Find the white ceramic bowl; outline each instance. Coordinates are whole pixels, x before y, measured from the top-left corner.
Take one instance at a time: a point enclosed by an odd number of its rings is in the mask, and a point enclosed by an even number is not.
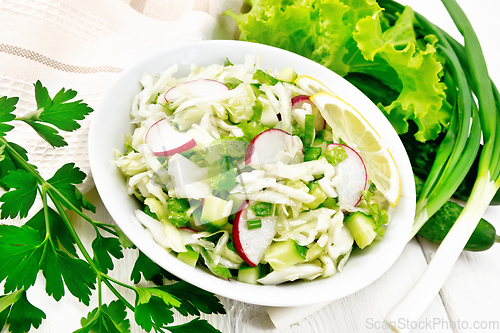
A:
[[[92,174],[98,191],[112,218],[136,246],[156,263],[178,277],[203,289],[225,297],[249,303],[270,306],[298,306],[330,301],[341,298],[356,292],[373,282],[386,272],[399,256],[408,240],[415,211],[415,192],[411,166],[402,144],[393,128],[376,106],[356,88],[335,73],[316,63],[298,55],[273,47],[246,42],[221,40],[197,42],[170,47],[146,59],[142,59],[123,73],[103,96],[99,106],[92,116],[89,138],[89,151]],[[199,268],[193,268],[182,262],[153,241],[134,215],[134,211],[138,206],[136,200],[127,194],[124,177],[113,163],[112,149],[124,150],[124,134],[132,131],[129,114],[132,98],[142,89],[138,79],[145,72],[155,75],[174,64],[179,64],[179,76],[188,75],[191,62],[203,67],[215,63],[224,64],[227,57],[233,63],[242,63],[246,54],[262,55],[262,69],[281,69],[291,65],[300,74],[309,75],[329,86],[334,92],[361,112],[388,144],[401,174],[402,182],[402,196],[392,214],[391,223],[387,227],[383,240],[351,256],[343,271],[330,278],[306,282],[297,282],[274,286],[253,285],[232,281],[224,281]]]

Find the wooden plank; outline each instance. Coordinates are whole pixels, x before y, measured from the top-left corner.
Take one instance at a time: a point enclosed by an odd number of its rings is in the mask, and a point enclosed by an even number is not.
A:
[[[459,258],[453,270],[441,290],[440,294],[451,322],[455,327],[455,332],[477,332],[479,328],[483,332],[500,332],[500,284],[498,283],[500,274],[500,245],[496,244],[490,250],[479,252],[464,251]],[[500,207],[490,207],[484,217],[500,231]],[[437,245],[429,242],[424,239],[418,238],[428,262],[437,250]]]

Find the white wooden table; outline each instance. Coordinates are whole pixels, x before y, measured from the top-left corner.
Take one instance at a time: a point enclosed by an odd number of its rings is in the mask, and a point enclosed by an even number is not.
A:
[[[222,298],[227,314],[202,316],[224,333],[260,332],[298,332],[302,333],[337,332],[341,333],[356,332],[390,332],[382,321],[389,311],[409,289],[422,273],[437,247],[423,240],[412,240],[392,268],[378,280],[364,289],[343,299],[333,302],[319,311],[288,327],[278,329],[274,327],[267,314],[265,307],[253,305]],[[412,332],[500,332],[500,245],[495,245],[491,250],[476,253],[464,252],[460,257],[453,271],[440,292],[419,322],[401,323],[415,328]],[[460,0],[460,4],[464,9],[472,23],[482,43],[492,77],[500,85],[500,60],[498,62],[500,22],[498,15],[500,8],[500,0]],[[90,310],[70,295],[65,296],[60,302],[56,302],[44,293],[42,276],[31,292],[30,300],[37,306],[44,310],[47,316],[38,332],[70,332],[79,328],[80,319]],[[459,35],[439,0],[407,0],[401,2],[408,4],[460,40]],[[121,280],[128,281],[135,258],[136,252],[127,250],[125,259],[119,260],[112,275]],[[97,207],[96,219],[105,222],[112,222],[95,190],[88,193]],[[82,237],[91,240],[94,232],[85,222],[75,219],[75,226]],[[500,207],[490,207],[485,216],[500,231]],[[142,332],[131,318],[132,332]],[[188,318],[176,316],[177,323],[186,322]],[[105,298],[111,299],[111,294],[105,290]],[[95,296],[91,308],[96,306]]]

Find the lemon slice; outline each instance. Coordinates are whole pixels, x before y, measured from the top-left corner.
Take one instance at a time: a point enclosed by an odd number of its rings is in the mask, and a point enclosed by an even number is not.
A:
[[[398,203],[401,195],[401,182],[400,175],[392,155],[385,145],[381,137],[360,113],[350,105],[335,95],[325,92],[318,92],[309,98],[316,106],[325,120],[331,127],[335,136],[339,137],[349,146],[357,151],[361,156],[364,161],[367,170],[368,176],[383,194],[391,205],[394,206]]]
[[[300,88],[306,92],[310,95],[317,94],[315,93],[322,92],[327,92],[336,96],[336,94],[332,92],[329,88],[319,81],[309,76],[305,75],[300,75],[295,79],[294,83]]]

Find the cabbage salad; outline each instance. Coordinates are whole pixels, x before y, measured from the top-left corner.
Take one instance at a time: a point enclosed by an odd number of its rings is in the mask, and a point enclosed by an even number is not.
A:
[[[129,194],[135,196],[142,206],[136,213],[136,217],[157,243],[191,266],[199,266],[224,279],[235,279],[246,283],[272,285],[297,280],[311,280],[330,277],[343,269],[353,249],[360,250],[379,240],[384,235],[384,226],[389,221],[387,201],[368,178],[362,158],[338,137],[309,98],[322,84],[307,76],[300,76],[290,67],[277,71],[261,69],[261,57],[248,55],[242,64],[225,63],[202,67],[192,64],[188,76],[177,75],[178,65],[171,66],[156,77],[145,73],[140,80],[143,90],[134,97],[131,109],[131,121],[137,128],[125,138],[126,152],[115,151],[115,162],[126,178]]]

